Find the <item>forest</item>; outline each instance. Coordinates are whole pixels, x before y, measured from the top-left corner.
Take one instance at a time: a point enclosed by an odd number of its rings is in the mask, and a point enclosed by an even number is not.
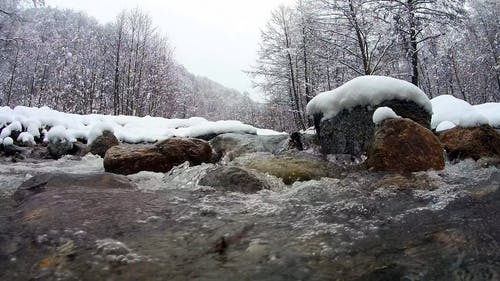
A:
[[[257,62],[246,71],[256,87],[265,95],[267,103],[258,103],[250,99],[248,93],[242,93],[191,73],[176,60],[174,49],[167,37],[152,21],[151,17],[139,8],[122,11],[112,23],[103,24],[83,13],[46,7],[42,1],[0,0],[0,105],[5,106],[48,106],[56,110],[85,114],[94,113],[181,118],[200,116],[212,120],[233,119],[258,126],[285,131],[304,129],[310,126],[305,107],[308,101],[321,92],[331,90],[360,75],[385,75],[409,81],[418,86],[430,97],[449,93],[472,104],[500,101],[500,60],[499,27],[500,10],[495,0],[298,0],[293,6],[281,6],[272,11],[267,25],[263,27]]]

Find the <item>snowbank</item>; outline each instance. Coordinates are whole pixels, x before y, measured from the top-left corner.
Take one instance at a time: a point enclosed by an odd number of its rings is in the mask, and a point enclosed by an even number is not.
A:
[[[74,141],[78,139],[85,139],[91,142],[105,130],[112,131],[120,141],[131,143],[150,142],[162,140],[175,136],[190,137],[197,137],[210,134],[233,133],[240,133],[257,134],[261,132],[268,134],[281,134],[270,130],[261,131],[254,127],[238,121],[222,121],[212,122],[200,117],[195,117],[187,119],[170,119],[147,116],[143,117],[127,116],[122,115],[116,116],[95,114],[85,115],[72,114],[55,111],[47,107],[37,108],[18,106],[13,109],[6,107],[0,107],[0,128],[5,127],[0,134],[0,139],[5,139],[14,131],[25,131],[19,139],[30,142],[35,137],[39,137],[41,131],[50,126],[50,130],[46,132],[44,141],[52,141],[61,140]]]
[[[500,127],[500,103],[493,103],[473,106],[465,101],[449,95],[442,95],[432,99],[431,101],[434,113],[431,120],[431,128],[436,130],[439,125],[447,120],[457,126],[464,127],[474,127],[486,124],[488,124],[494,127]],[[441,130],[446,127],[452,126],[446,122],[447,126],[443,125],[439,126]]]
[[[312,99],[307,106],[307,111],[309,115],[323,114],[323,118],[328,119],[333,117],[345,109],[349,110],[357,106],[375,106],[387,100],[399,100],[412,101],[421,106],[428,112],[432,114],[432,106],[428,98],[423,91],[409,82],[389,77],[381,76],[360,76],[331,91],[321,93]]]
[[[387,107],[378,107],[373,114],[372,119],[373,123],[377,125],[381,123],[385,120],[387,119],[391,119],[402,118],[394,112],[391,108]]]
[[[483,104],[475,105],[472,107],[488,119],[489,125],[496,128],[500,128],[500,103],[487,103]]]

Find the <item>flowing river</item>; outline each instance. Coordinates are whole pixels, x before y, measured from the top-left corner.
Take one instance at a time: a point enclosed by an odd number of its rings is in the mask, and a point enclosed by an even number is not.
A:
[[[222,191],[198,184],[199,179],[213,168],[214,163],[191,167],[184,164],[165,174],[148,172],[127,176],[139,190],[120,189],[98,190],[80,187],[73,193],[62,188],[38,193],[23,201],[13,201],[12,196],[19,185],[31,177],[43,174],[65,173],[85,176],[103,172],[102,159],[93,155],[80,158],[66,157],[58,161],[20,162],[0,162],[0,280],[500,280],[500,170],[494,166],[487,167],[471,160],[447,164],[445,170],[415,173],[408,177],[359,170],[345,171],[336,178],[325,178],[286,185],[276,177],[264,174],[258,176],[272,188],[252,194]]]

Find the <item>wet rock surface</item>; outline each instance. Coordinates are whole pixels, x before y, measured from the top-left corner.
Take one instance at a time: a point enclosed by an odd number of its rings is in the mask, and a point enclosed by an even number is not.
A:
[[[443,148],[437,137],[429,130],[409,119],[389,119],[384,121],[375,131],[373,142],[368,152],[368,158],[366,162],[369,167],[379,171],[389,171],[406,173],[419,171],[423,171],[431,169],[440,170],[444,169],[445,164],[443,152]]]
[[[341,167],[333,164],[323,159],[316,157],[302,155],[298,153],[287,153],[278,156],[270,155],[265,155],[261,154],[255,157],[245,160],[242,164],[247,167],[262,173],[272,175],[282,179],[285,184],[290,185],[297,181],[319,180],[323,177],[335,178],[340,175]]]
[[[105,155],[103,164],[106,171],[114,173],[127,175],[137,173],[141,171],[167,172],[175,166],[187,161],[192,165],[198,165],[205,162],[210,162],[212,158],[212,150],[208,142],[199,139],[181,138],[171,138],[153,145],[130,145],[126,144],[114,146],[108,149]]]
[[[288,149],[289,136],[285,134],[281,135],[272,135],[268,136],[264,135],[238,134],[230,133],[219,135],[211,140],[210,143],[215,152],[214,159],[217,161],[224,158],[231,160],[246,153],[262,152],[266,152],[274,154],[278,154]]]
[[[214,187],[221,190],[248,193],[254,193],[264,189],[269,189],[268,184],[263,180],[259,178],[254,174],[246,169],[235,166],[220,166],[207,171],[206,175],[200,179],[199,184],[202,185]]]
[[[385,101],[374,107],[357,106],[350,110],[344,110],[334,117],[329,119],[322,120],[323,116],[319,115],[314,116],[314,121],[319,141],[321,147],[320,151],[325,154],[350,154],[355,156],[359,156],[366,153],[372,140],[375,127],[372,120],[372,116],[376,108],[386,106],[392,108],[397,115],[413,120],[426,128],[430,128],[431,115],[422,108],[413,102],[407,101],[392,100]]]
[[[448,165],[444,171],[414,173],[408,176],[352,170],[341,177],[299,182],[287,186],[276,184],[265,190],[250,194],[227,192],[200,186],[195,179],[210,172],[215,165],[179,166],[165,174],[146,172],[126,177],[138,187],[123,188],[120,184],[101,187],[95,173],[102,177],[102,159],[88,156],[78,161],[65,158],[41,163],[0,163],[1,186],[26,181],[19,190],[29,189],[46,182],[43,190],[15,201],[12,196],[14,187],[0,197],[0,280],[333,280],[498,280],[500,272],[500,256],[498,215],[500,211],[500,170],[493,166],[484,168],[471,159]],[[60,169],[74,175],[35,176]],[[28,171],[36,177],[25,180]]]
[[[480,127],[468,128],[455,127],[440,134],[439,137],[444,146],[448,156],[451,160],[471,158],[477,160],[482,157],[495,157],[500,158],[500,134],[496,130],[489,126],[485,125]]]

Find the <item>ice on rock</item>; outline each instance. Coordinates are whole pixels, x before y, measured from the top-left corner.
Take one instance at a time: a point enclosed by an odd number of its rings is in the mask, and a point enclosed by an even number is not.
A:
[[[374,124],[378,125],[379,124],[383,122],[383,121],[387,119],[391,119],[402,118],[394,112],[391,108],[387,107],[378,107],[373,114],[372,121],[373,119]]]
[[[309,115],[323,114],[323,119],[328,119],[334,117],[343,110],[349,110],[357,106],[375,106],[387,100],[397,100],[412,101],[424,108],[427,112],[432,113],[432,106],[428,98],[423,91],[414,85],[406,81],[384,76],[360,76],[331,91],[321,93],[312,99],[307,106],[307,111]]]

